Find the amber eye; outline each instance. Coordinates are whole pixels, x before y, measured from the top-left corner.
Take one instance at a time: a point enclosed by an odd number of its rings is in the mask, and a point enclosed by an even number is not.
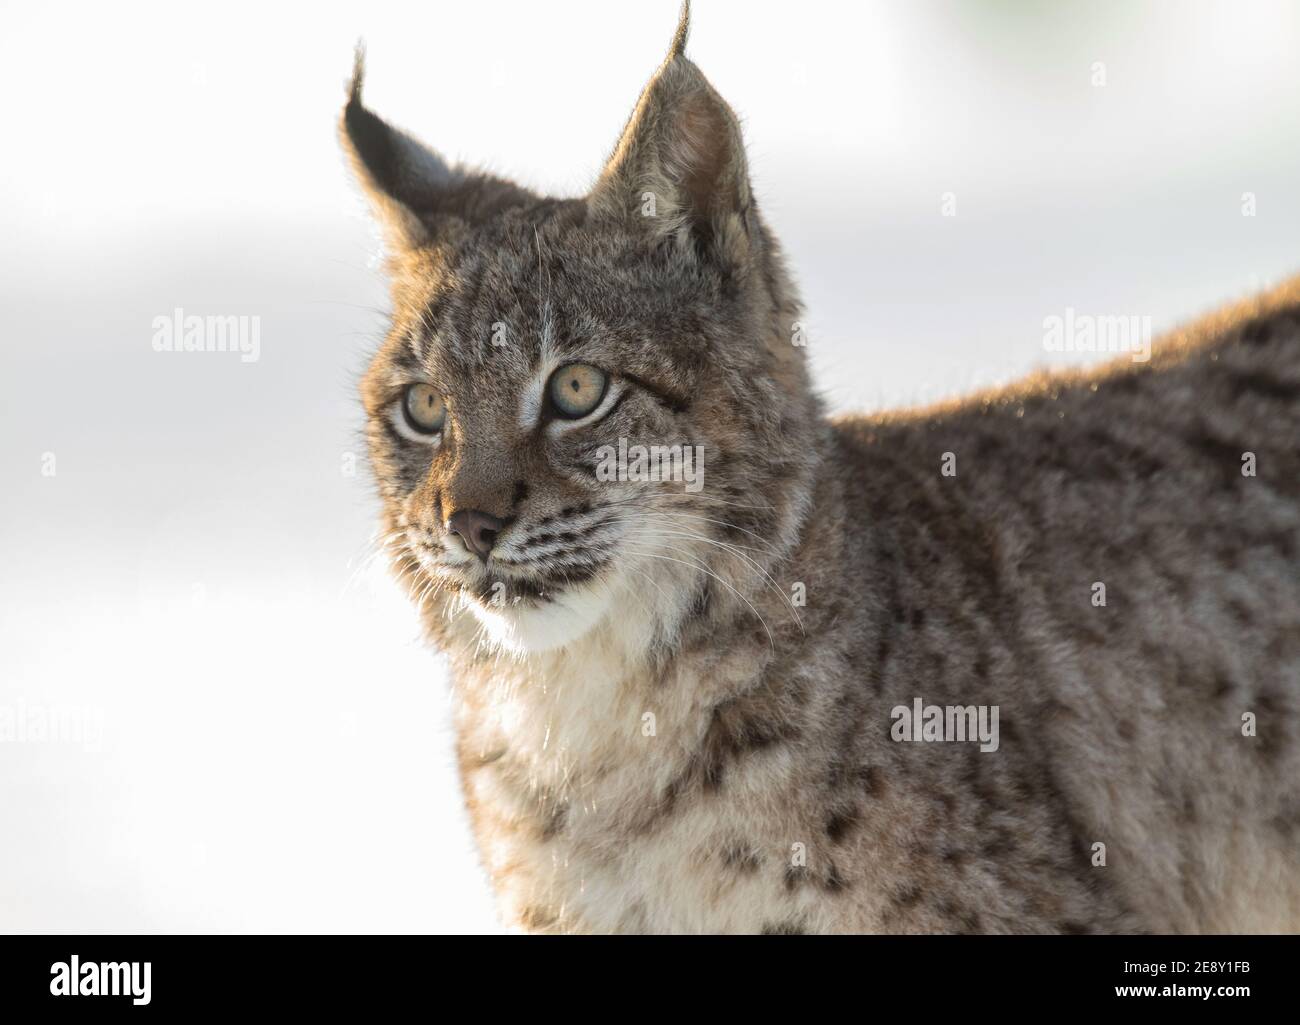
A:
[[[407,422],[412,429],[421,434],[436,434],[443,428],[446,414],[445,400],[428,384],[417,383],[409,386],[406,390],[403,402],[403,409]]]
[[[552,407],[559,416],[568,419],[578,419],[589,414],[597,408],[605,394],[607,383],[607,375],[596,367],[586,364],[575,363],[561,367],[552,374],[548,387]]]

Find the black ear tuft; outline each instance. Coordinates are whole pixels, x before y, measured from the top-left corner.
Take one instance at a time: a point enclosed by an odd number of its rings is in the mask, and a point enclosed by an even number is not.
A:
[[[361,102],[362,91],[364,82],[365,66],[365,46],[364,41],[358,40],[354,52],[354,56],[352,76],[349,88],[349,105]]]
[[[683,0],[680,10],[678,24],[668,54],[668,59],[684,55],[689,33],[690,11],[690,0]]]
[[[362,96],[365,73],[364,48],[358,43],[346,104],[341,121],[341,140],[357,176],[370,199],[392,245],[398,251],[430,244],[450,218],[474,224],[533,197],[528,192],[506,181],[451,166],[433,150],[383,120],[365,107]]]

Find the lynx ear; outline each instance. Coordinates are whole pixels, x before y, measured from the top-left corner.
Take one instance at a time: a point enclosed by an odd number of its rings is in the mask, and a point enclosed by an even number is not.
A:
[[[430,244],[455,220],[476,224],[507,208],[534,198],[527,191],[501,179],[450,165],[433,150],[381,119],[363,105],[364,51],[358,45],[348,99],[341,120],[341,141],[357,176],[372,203],[392,247],[397,252]]]
[[[745,261],[751,237],[750,188],[742,137],[735,114],[693,63],[684,55],[690,6],[684,2],[680,22],[667,58],[647,85],[615,149],[587,201],[593,213],[643,222],[646,231],[672,240],[684,250],[733,268]]]

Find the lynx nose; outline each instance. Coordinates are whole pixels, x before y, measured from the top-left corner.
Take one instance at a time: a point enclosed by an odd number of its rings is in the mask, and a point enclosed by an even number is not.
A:
[[[473,509],[455,511],[447,520],[447,528],[450,533],[459,535],[466,548],[485,562],[498,534],[505,524],[502,520],[488,513]]]

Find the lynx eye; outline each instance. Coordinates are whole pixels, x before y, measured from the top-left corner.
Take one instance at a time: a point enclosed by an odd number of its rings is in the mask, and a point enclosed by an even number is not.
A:
[[[552,407],[559,416],[568,419],[578,419],[591,413],[599,405],[605,394],[608,381],[607,375],[599,369],[587,364],[576,363],[561,367],[552,374],[548,387],[548,391]]]
[[[418,383],[408,386],[405,392],[402,408],[408,425],[415,431],[422,434],[435,434],[442,430],[446,414],[446,407],[443,399],[429,384]]]

